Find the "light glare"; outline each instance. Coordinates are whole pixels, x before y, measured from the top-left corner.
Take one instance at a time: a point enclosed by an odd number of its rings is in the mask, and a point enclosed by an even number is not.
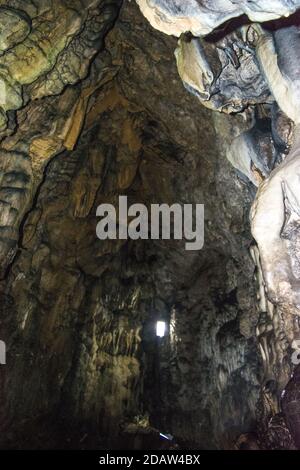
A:
[[[165,334],[166,324],[164,321],[157,321],[156,330],[156,335],[159,337],[164,337]]]

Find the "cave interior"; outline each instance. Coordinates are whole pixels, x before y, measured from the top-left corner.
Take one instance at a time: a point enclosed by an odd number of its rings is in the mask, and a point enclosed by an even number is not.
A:
[[[0,0],[0,449],[300,449],[300,235],[300,0],[185,0]],[[150,212],[155,205],[203,206],[204,242],[200,249],[188,249],[183,237],[109,237],[98,239],[99,205],[114,207],[119,231],[122,227],[119,202],[125,195],[128,206],[141,205]]]

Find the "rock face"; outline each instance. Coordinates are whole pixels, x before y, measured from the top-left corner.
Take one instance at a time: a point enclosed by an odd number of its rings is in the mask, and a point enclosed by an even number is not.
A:
[[[195,36],[203,36],[208,34],[216,28],[230,19],[245,14],[253,21],[262,22],[276,19],[294,13],[300,5],[299,0],[242,0],[238,2],[231,0],[187,0],[183,2],[180,0],[136,0],[142,11],[149,21],[155,28],[160,30],[167,34],[178,36],[182,33],[189,31]]]
[[[264,2],[240,2],[238,7],[230,2],[187,2],[181,6],[175,1],[149,1],[137,0],[141,10],[153,26],[165,33],[181,36],[175,53],[180,76],[187,89],[197,96],[206,107],[226,113],[239,112],[244,114],[249,129],[240,133],[227,150],[228,161],[258,188],[250,213],[252,233],[259,249],[251,248],[259,272],[261,318],[257,326],[257,335],[261,350],[267,382],[273,390],[268,399],[276,410],[278,403],[276,397],[282,390],[289,377],[292,366],[290,359],[290,349],[299,336],[298,316],[300,307],[299,260],[299,147],[300,85],[299,66],[299,15],[296,2],[268,2],[268,11]],[[278,17],[292,17],[263,25],[251,24],[246,19],[226,25],[206,38],[201,39],[229,18],[237,17],[242,13],[246,13],[250,20],[261,22]],[[298,442],[297,433],[298,419],[296,411],[293,415],[286,412],[288,426]],[[283,435],[281,446],[289,445]],[[277,436],[277,446],[281,439]],[[298,382],[294,381],[294,389]]]
[[[8,5],[0,8],[0,21],[5,22],[5,28],[1,29],[2,53],[0,57],[1,69],[0,79],[1,107],[1,173],[0,258],[2,275],[15,256],[19,237],[20,224],[30,208],[37,189],[42,179],[44,170],[50,159],[65,149],[74,148],[82,128],[88,99],[93,90],[89,88],[66,88],[79,82],[87,76],[91,60],[101,47],[103,38],[116,19],[120,2],[101,1],[85,3],[86,7],[82,9],[81,2],[42,1],[37,7],[31,2],[14,2],[14,9]],[[41,104],[42,97],[46,99],[47,105]],[[22,107],[17,116],[14,112]]]
[[[280,81],[270,83],[270,66],[262,59],[267,38],[283,42],[279,32],[267,34],[256,26],[238,25],[234,30],[205,39],[200,38],[228,19],[246,12],[255,21],[274,19],[297,10],[298,1],[253,2],[157,1],[137,1],[143,13],[159,30],[179,36],[190,30],[197,38],[184,34],[178,40],[153,29],[134,2],[114,0],[79,1],[47,0],[36,3],[29,1],[0,2],[1,122],[0,197],[0,335],[7,348],[7,365],[0,368],[0,444],[2,448],[107,448],[132,445],[129,429],[142,427],[172,433],[180,444],[196,448],[292,448],[297,440],[289,405],[280,409],[280,396],[289,379],[292,367],[290,356],[292,342],[299,333],[298,317],[293,315],[297,297],[297,224],[294,179],[298,149],[297,132],[293,132],[294,118],[281,104]],[[184,241],[122,240],[99,241],[96,236],[96,207],[102,203],[117,204],[119,195],[127,195],[130,203],[205,203],[205,245],[202,251],[186,252]],[[284,228],[266,248],[259,222],[265,223],[266,200],[275,207],[270,227],[284,218],[280,207],[286,207]],[[166,320],[168,335],[160,339],[155,336],[156,320]],[[273,203],[282,174],[286,175],[285,196]],[[287,302],[279,300],[286,294],[277,287],[289,279]],[[252,230],[259,246],[255,245],[250,232],[249,212],[252,204]],[[275,241],[279,244],[277,259],[269,255]],[[294,147],[286,158],[294,134]],[[274,270],[275,262],[285,271]],[[267,272],[282,279],[265,277]]]

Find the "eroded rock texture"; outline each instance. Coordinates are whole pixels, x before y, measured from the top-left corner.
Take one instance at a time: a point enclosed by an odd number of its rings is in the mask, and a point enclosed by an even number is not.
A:
[[[202,38],[227,19],[246,13],[254,21],[270,20],[292,13],[300,6],[298,1],[276,1],[270,2],[136,1],[153,26],[179,38],[163,35],[148,24],[135,2],[114,0],[74,1],[0,1],[0,88],[1,106],[0,249],[1,339],[7,343],[7,366],[0,369],[0,447],[101,448],[161,445],[148,439],[159,431],[172,433],[180,444],[196,448],[293,448],[298,442],[289,400],[280,408],[280,397],[291,375],[291,344],[299,335],[298,317],[294,314],[298,273],[297,206],[294,189],[298,148],[293,116],[281,103],[280,80],[273,83],[263,57],[265,44],[274,48],[283,39],[270,28],[266,31],[243,22]],[[205,203],[205,250],[187,253],[183,241],[124,240],[100,241],[96,236],[96,207],[105,201],[117,205],[119,195],[127,195],[130,203]],[[273,197],[284,173],[286,183],[279,203],[286,208],[284,231],[274,233],[280,257],[270,261],[287,270],[282,272],[268,268],[270,242],[265,250],[259,234],[255,246],[250,232],[249,213],[256,192],[271,195],[267,202],[274,205],[275,214],[269,225],[284,219]],[[168,324],[168,335],[160,341],[155,335],[155,322],[163,318]],[[256,197],[251,220],[258,220],[265,210],[264,196]],[[290,280],[287,303],[278,283]],[[265,272],[282,278],[274,280],[274,296]],[[131,436],[142,430],[140,444]],[[291,86],[292,97],[299,96]],[[185,88],[199,98],[204,107]]]
[[[189,31],[196,36],[200,36],[208,34],[220,25],[232,18],[247,14],[251,20],[260,22],[271,20],[294,13],[300,5],[299,0],[242,0],[238,2],[231,0],[187,0],[183,2],[180,0],[137,0],[142,12],[154,27],[168,34],[178,36],[182,33]]]
[[[0,86],[1,100],[1,134],[2,138],[1,153],[1,173],[0,258],[2,275],[15,256],[18,242],[20,225],[32,202],[43,176],[43,172],[50,159],[66,148],[71,149],[75,146],[83,124],[88,99],[93,90],[81,84],[76,88],[67,87],[78,83],[87,76],[91,61],[102,45],[103,38],[116,19],[120,2],[101,1],[81,2],[42,1],[37,6],[31,2],[6,2],[0,9],[0,17],[6,27],[0,32],[3,39],[2,54],[0,58],[1,68]],[[16,110],[23,109],[16,114]]]
[[[299,15],[297,2],[238,2],[219,2],[201,1],[189,2],[136,0],[141,10],[153,26],[165,33],[180,36],[178,47],[175,52],[179,74],[187,90],[193,93],[207,108],[227,113],[243,113],[246,129],[241,127],[239,134],[227,148],[227,157],[243,178],[259,188],[250,213],[252,233],[257,243],[251,250],[257,269],[259,309],[261,313],[257,327],[257,338],[262,355],[265,383],[260,408],[265,417],[260,419],[265,437],[260,445],[269,447],[290,448],[293,444],[286,425],[298,443],[297,429],[299,421],[296,408],[294,414],[286,412],[285,419],[278,414],[278,398],[290,376],[292,367],[290,350],[299,336],[299,298],[300,293],[299,274],[299,118],[300,114],[299,61]],[[244,13],[249,17],[240,19],[219,27],[221,23]],[[298,383],[295,379],[293,385],[296,397]],[[283,407],[289,411],[289,407],[283,398]],[[266,21],[281,17],[289,17],[270,22]],[[248,20],[264,22],[262,26]],[[277,416],[282,422],[276,424],[276,418],[271,416]],[[265,429],[264,422],[269,423]]]

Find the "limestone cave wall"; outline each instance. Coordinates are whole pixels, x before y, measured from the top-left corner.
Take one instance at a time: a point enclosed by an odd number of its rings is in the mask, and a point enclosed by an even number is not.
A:
[[[295,445],[280,413],[279,401],[292,369],[289,353],[297,326],[290,314],[284,323],[281,316],[284,306],[272,303],[265,292],[259,252],[250,230],[249,212],[256,193],[255,183],[228,161],[227,149],[235,138],[249,127],[244,113],[220,115],[204,107],[184,88],[174,55],[178,40],[153,28],[134,1],[106,0],[83,1],[45,0],[37,2],[9,0],[0,2],[0,51],[1,133],[0,164],[0,336],[7,346],[7,364],[0,369],[0,444],[2,448],[102,448],[133,445],[128,430],[133,423],[171,433],[181,445],[193,448],[237,448],[242,435],[253,446],[277,448]],[[118,204],[118,195],[127,195],[129,203],[205,203],[205,246],[201,251],[186,252],[183,240],[99,240],[96,235],[96,207],[102,203]],[[163,318],[169,326],[168,334],[160,340],[155,336],[155,322]],[[256,99],[269,100],[269,90],[262,81]],[[276,420],[281,422],[283,432],[278,436]]]

